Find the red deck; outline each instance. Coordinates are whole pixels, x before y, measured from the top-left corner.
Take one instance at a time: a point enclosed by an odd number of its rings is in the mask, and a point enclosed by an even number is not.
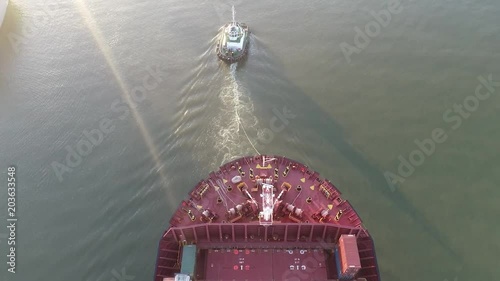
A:
[[[220,250],[216,249],[214,250],[209,250],[207,262],[206,279],[209,280],[287,280],[297,272],[304,272],[309,276],[308,280],[327,280],[326,257],[322,250],[306,250],[292,249],[288,250],[276,249],[248,249]]]
[[[320,178],[318,174],[302,164],[284,157],[272,156],[244,157],[226,164],[197,185],[189,194],[189,199],[182,202],[170,221],[171,226],[164,234],[160,243],[155,277],[155,281],[163,281],[163,277],[173,277],[180,269],[180,253],[183,244],[197,244],[198,250],[194,280],[280,280],[289,279],[295,276],[302,280],[334,280],[338,278],[333,252],[341,234],[354,234],[357,238],[361,268],[357,276],[372,281],[380,281],[373,243],[369,234],[363,227],[357,214],[332,183]],[[274,195],[269,195],[268,185],[271,185]]]

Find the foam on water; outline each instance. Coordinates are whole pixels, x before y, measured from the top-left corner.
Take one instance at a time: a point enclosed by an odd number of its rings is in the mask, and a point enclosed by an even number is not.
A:
[[[233,159],[244,155],[253,153],[254,149],[252,140],[248,136],[245,130],[255,128],[258,123],[257,117],[253,115],[254,105],[252,101],[238,81],[236,73],[237,63],[230,65],[227,81],[227,85],[223,86],[219,94],[219,98],[221,102],[222,108],[221,113],[216,120],[216,124],[218,135],[219,154],[217,159],[222,159],[221,164]]]

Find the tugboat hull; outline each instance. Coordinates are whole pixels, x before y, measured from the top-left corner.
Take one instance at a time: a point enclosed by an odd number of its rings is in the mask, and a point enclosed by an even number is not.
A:
[[[246,57],[248,53],[249,41],[250,30],[246,24],[233,22],[225,25],[221,28],[221,32],[219,40],[216,47],[216,52],[218,57],[222,60],[228,63],[233,63],[241,60]],[[231,34],[231,32],[235,32],[235,34]]]

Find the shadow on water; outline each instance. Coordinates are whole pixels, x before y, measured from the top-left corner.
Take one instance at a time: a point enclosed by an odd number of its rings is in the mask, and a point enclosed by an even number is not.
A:
[[[261,91],[265,91],[266,95],[274,97],[266,98],[265,103],[270,103],[286,105],[297,117],[292,121],[299,128],[307,128],[314,131],[311,136],[319,136],[325,142],[336,148],[356,169],[369,183],[370,188],[374,189],[392,202],[402,213],[411,217],[420,228],[431,236],[452,258],[461,263],[462,259],[454,250],[447,241],[445,236],[423,215],[415,205],[396,189],[394,192],[390,190],[382,171],[376,165],[365,158],[361,152],[351,145],[345,135],[341,126],[313,100],[284,76],[282,64],[268,47],[259,40],[254,40],[251,50],[249,61],[245,70],[251,81],[247,83],[256,83]]]
[[[16,55],[16,52],[14,48],[9,39],[9,34],[10,36],[14,35],[21,36],[22,33],[21,10],[17,4],[11,1],[10,1],[8,5],[4,20],[0,28],[0,68],[4,73],[8,73],[8,67],[10,66],[13,59]],[[6,77],[2,76],[0,78],[0,83],[3,84],[6,82]]]

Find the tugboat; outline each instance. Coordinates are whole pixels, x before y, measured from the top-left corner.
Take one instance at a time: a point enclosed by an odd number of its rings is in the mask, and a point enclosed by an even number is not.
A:
[[[233,13],[233,18],[232,22],[225,24],[221,29],[220,37],[216,49],[217,55],[220,59],[229,63],[237,62],[238,61],[245,57],[248,52],[249,38],[250,33],[249,28],[246,24],[237,22],[235,20],[235,11],[233,5],[232,9]]]
[[[7,0],[0,0],[0,26],[1,28],[4,18],[7,8],[9,1]]]
[[[341,196],[340,191],[329,181],[300,162],[282,156],[256,155],[237,159],[222,165],[218,171],[212,172],[189,192],[188,197],[182,201],[170,219],[169,226],[160,239],[157,257],[154,281],[232,281],[307,280],[330,281],[381,281],[372,237],[362,224],[361,220],[351,204]]]

